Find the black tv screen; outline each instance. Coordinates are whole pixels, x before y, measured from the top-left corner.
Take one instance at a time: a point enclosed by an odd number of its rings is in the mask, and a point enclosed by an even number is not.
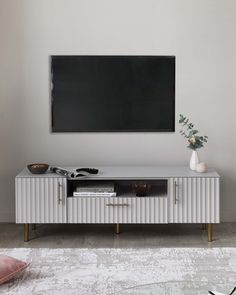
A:
[[[134,132],[138,131],[143,132],[173,132],[175,128],[175,56],[51,56],[51,80],[52,118],[52,132],[113,132],[117,131],[122,132]]]

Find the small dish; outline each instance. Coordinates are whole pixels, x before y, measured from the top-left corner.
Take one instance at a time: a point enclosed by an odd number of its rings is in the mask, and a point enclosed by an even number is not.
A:
[[[31,164],[27,165],[27,167],[32,174],[44,174],[48,169],[49,165],[47,164],[37,163],[33,163],[35,164]]]

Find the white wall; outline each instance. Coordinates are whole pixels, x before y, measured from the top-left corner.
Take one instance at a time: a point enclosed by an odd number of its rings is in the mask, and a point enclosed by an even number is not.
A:
[[[236,1],[232,0],[104,0],[86,0],[0,0],[0,157],[0,221],[14,221],[14,176],[29,162],[45,162],[61,165],[133,165],[188,164],[190,153],[185,146],[184,139],[177,133],[125,133],[51,134],[50,129],[49,62],[49,54],[133,54],[176,55],[176,116],[180,113],[187,114],[203,133],[209,135],[209,143],[205,149],[199,152],[201,159],[217,169],[222,177],[221,185],[222,199],[222,220],[236,220],[236,165],[235,113],[236,107],[235,87],[236,51]]]

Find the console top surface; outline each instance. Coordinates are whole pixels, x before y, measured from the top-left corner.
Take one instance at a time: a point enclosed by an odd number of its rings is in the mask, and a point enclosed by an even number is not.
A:
[[[78,178],[85,180],[95,180],[130,179],[159,179],[175,177],[192,177],[196,178],[209,177],[220,177],[218,173],[213,168],[209,168],[207,172],[203,173],[200,173],[190,170],[190,168],[186,166],[106,166],[102,167],[99,166],[89,167],[90,168],[95,168],[99,169],[99,173],[96,175],[92,175]],[[15,177],[60,177],[64,177],[57,174],[53,173],[46,172],[45,174],[31,174],[26,167]],[[64,166],[60,168],[67,169],[74,172],[78,168],[82,168],[79,166],[70,167]]]

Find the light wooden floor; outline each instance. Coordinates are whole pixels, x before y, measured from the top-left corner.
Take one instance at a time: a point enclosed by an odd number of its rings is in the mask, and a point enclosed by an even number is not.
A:
[[[213,243],[207,243],[207,232],[201,229],[200,225],[120,225],[121,233],[118,235],[115,234],[114,225],[37,225],[36,231],[30,230],[31,240],[27,243],[23,242],[23,225],[9,224],[2,223],[0,226],[0,248],[28,247],[37,248],[129,248],[182,247],[236,247],[236,223],[224,223],[213,226]]]

